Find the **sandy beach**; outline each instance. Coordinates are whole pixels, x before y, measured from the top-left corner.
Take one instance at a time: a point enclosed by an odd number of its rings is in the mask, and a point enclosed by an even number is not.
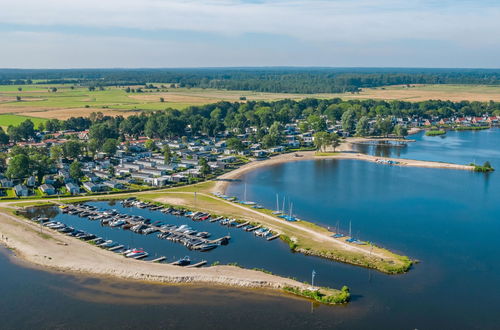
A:
[[[258,271],[245,269],[234,266],[217,266],[201,268],[185,268],[177,266],[128,259],[118,254],[104,250],[74,238],[69,237],[46,228],[41,229],[35,224],[2,211],[0,215],[0,243],[15,252],[15,257],[50,270],[98,276],[114,277],[160,283],[186,283],[213,284],[239,287],[280,289],[286,286],[297,287],[303,289],[307,288],[304,283]]]

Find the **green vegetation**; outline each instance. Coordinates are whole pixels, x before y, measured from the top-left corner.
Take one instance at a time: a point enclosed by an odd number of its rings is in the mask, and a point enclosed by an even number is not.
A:
[[[393,85],[426,84],[473,84],[496,85],[500,84],[500,71],[483,69],[450,69],[445,71],[436,69],[373,69],[369,68],[359,69],[325,68],[271,68],[237,69],[205,68],[203,69],[146,69],[142,70],[116,69],[112,70],[108,69],[36,70],[30,69],[0,70],[0,85],[11,85],[9,89],[15,91],[18,86],[35,83],[40,84],[50,84],[51,88],[57,88],[57,84],[72,84],[84,86],[87,91],[99,91],[105,87],[122,85],[133,85],[129,92],[143,93],[150,87],[161,88],[192,87],[237,90],[249,90],[261,92],[306,93],[331,92],[358,92],[360,88]]]
[[[32,117],[18,115],[6,114],[0,114],[0,126],[6,129],[10,126],[17,126],[21,124],[23,122],[29,119],[33,122],[35,128],[39,128],[40,124],[44,124],[48,120],[47,119]]]
[[[486,161],[482,166],[472,163],[469,165],[474,166],[474,171],[477,172],[484,172],[482,173],[492,172],[495,170],[491,165],[489,161]]]
[[[427,131],[426,131],[425,135],[428,136],[436,136],[445,135],[446,133],[446,131],[444,130],[429,130]]]
[[[334,290],[327,288],[319,288],[316,290],[308,290],[306,289],[302,290],[298,288],[292,287],[285,287],[282,289],[286,292],[297,295],[303,297],[309,298],[324,304],[344,304],[348,302],[350,298],[350,294],[349,289],[346,285],[340,290]]]

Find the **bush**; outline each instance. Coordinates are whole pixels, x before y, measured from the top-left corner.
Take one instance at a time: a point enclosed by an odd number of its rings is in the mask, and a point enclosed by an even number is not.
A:
[[[425,133],[426,136],[437,136],[446,134],[446,131],[442,130],[430,130]]]

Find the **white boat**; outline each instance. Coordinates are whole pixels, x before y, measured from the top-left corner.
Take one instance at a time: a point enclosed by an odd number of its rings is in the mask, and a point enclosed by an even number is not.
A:
[[[144,250],[140,249],[133,249],[132,251],[124,255],[128,258],[134,258],[145,255],[147,253]]]

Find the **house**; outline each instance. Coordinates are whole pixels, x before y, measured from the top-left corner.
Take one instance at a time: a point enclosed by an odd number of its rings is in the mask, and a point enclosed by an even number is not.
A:
[[[8,179],[4,179],[0,180],[0,185],[4,188],[10,188],[14,186],[13,181]]]
[[[67,190],[69,194],[74,195],[76,195],[80,193],[80,188],[75,184],[71,182],[65,185]]]
[[[252,152],[253,156],[259,158],[265,157],[267,156],[267,152],[263,150],[256,150]]]
[[[134,179],[145,180],[152,177],[150,174],[140,173],[132,173],[130,177]]]
[[[159,187],[167,185],[168,183],[173,181],[171,176],[160,176],[162,177],[152,178],[148,178],[144,181],[147,183],[152,185],[153,186]]]
[[[83,185],[84,188],[90,192],[98,192],[103,190],[104,186],[90,182],[84,182]]]
[[[156,169],[167,171],[175,171],[177,168],[178,167],[177,164],[173,163],[171,164],[158,164],[156,165]]]
[[[26,185],[29,187],[34,187],[36,184],[36,177],[34,176],[30,176],[26,181]]]
[[[19,184],[14,187],[15,194],[19,197],[25,197],[29,195],[29,193],[28,188],[24,185]]]
[[[144,174],[148,174],[152,176],[161,176],[165,174],[166,174],[164,170],[157,169],[153,168],[144,168],[138,173]]]
[[[45,175],[43,178],[43,182],[46,184],[51,185],[55,184],[56,180],[54,177],[55,176],[49,175]]]
[[[218,161],[226,164],[235,162],[237,160],[235,156],[229,156],[225,157],[222,157],[218,159]]]
[[[54,195],[56,192],[55,188],[50,184],[44,183],[46,184],[42,184],[39,189],[44,193],[48,195]]]
[[[114,180],[111,180],[103,182],[103,186],[104,185],[112,189],[123,189],[124,187],[124,185],[123,184],[118,182]]]

